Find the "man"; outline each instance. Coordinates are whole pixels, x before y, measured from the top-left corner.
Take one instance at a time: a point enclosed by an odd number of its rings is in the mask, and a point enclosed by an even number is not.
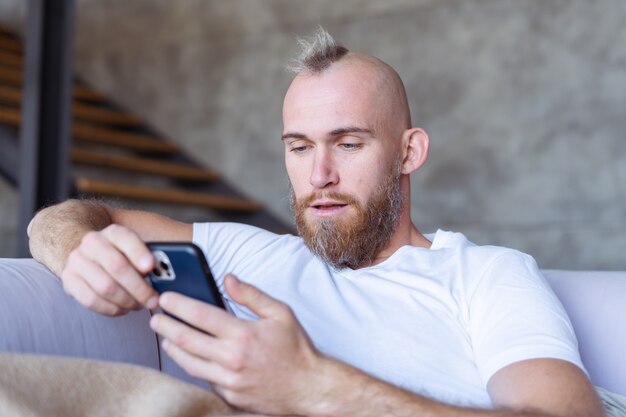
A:
[[[370,56],[349,52],[320,29],[312,41],[303,43],[303,54],[295,65],[297,73],[285,96],[283,109],[285,161],[291,187],[297,228],[302,237],[280,236],[249,226],[230,224],[183,224],[154,214],[111,208],[95,202],[70,201],[41,211],[29,226],[32,253],[60,276],[66,291],[89,309],[108,315],[123,314],[132,309],[159,306],[207,333],[200,332],[159,313],[152,318],[151,327],[165,338],[164,348],[189,374],[207,380],[226,401],[242,409],[271,414],[374,416],[602,416],[601,404],[581,365],[571,324],[530,257],[505,248],[475,246],[459,234],[441,231],[425,237],[410,221],[410,174],[426,162],[429,139],[424,130],[412,127],[402,80],[390,66]],[[194,241],[203,248],[234,315],[174,293],[158,296],[142,279],[155,262],[143,242],[152,240]]]

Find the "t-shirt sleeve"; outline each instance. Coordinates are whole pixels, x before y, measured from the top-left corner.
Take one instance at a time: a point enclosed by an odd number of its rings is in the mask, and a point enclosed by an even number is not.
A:
[[[291,235],[279,235],[257,227],[236,223],[194,223],[193,228],[193,242],[201,248],[205,255],[210,269],[229,310],[240,318],[255,319],[256,315],[247,308],[236,303],[225,293],[223,284],[225,275],[232,272],[240,279],[257,286],[267,292],[267,286],[259,281],[260,277],[267,276],[261,272],[269,266],[273,267],[283,259],[285,253],[294,253],[298,239]]]
[[[224,276],[228,273],[236,273],[253,260],[256,255],[269,245],[281,238],[281,236],[257,227],[236,223],[193,223],[193,242],[201,248],[205,255],[210,269],[221,291],[223,287]]]
[[[581,361],[576,338],[570,321],[562,305],[539,270],[532,257],[513,250],[508,250],[495,257],[485,269],[470,299],[469,305],[470,329],[476,362],[485,385],[497,371],[510,364],[527,359],[542,358],[554,358],[571,362],[585,371]]]

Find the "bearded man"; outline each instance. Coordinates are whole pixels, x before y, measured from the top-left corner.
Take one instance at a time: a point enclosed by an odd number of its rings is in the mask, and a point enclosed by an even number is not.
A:
[[[183,224],[155,214],[119,209],[88,201],[70,201],[40,211],[29,227],[32,254],[59,275],[67,292],[85,306],[106,315],[118,315],[140,307],[159,307],[193,325],[195,329],[160,313],[153,317],[151,327],[165,338],[164,348],[189,374],[210,381],[215,391],[235,407],[262,413],[332,416],[602,416],[602,407],[581,363],[573,330],[567,316],[530,257],[510,249],[472,244],[461,234],[442,231],[423,236],[410,220],[410,174],[422,166],[427,158],[429,138],[423,129],[412,127],[405,90],[395,70],[376,58],[346,50],[321,29],[311,41],[303,42],[303,54],[295,63],[296,75],[285,96],[283,110],[285,160],[299,236],[278,235],[250,226],[227,223]],[[232,314],[173,292],[159,296],[143,279],[155,262],[144,242],[152,240],[193,241],[203,249]]]

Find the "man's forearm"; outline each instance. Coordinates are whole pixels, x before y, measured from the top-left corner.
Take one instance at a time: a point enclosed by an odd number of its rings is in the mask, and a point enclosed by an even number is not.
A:
[[[493,410],[485,410],[456,407],[441,403],[407,391],[381,381],[343,363],[333,360],[328,360],[319,374],[321,379],[312,390],[316,394],[309,405],[310,409],[306,410],[306,414],[312,416],[357,416],[361,417],[378,416],[406,417],[410,416],[435,417],[556,417],[537,411]]]
[[[60,204],[46,208],[37,213],[31,222],[28,228],[29,243],[32,256],[44,264],[59,277],[63,269],[68,256],[72,250],[78,246],[83,236],[88,232],[94,230],[100,230],[111,224],[112,220],[105,206],[99,202],[93,201],[69,200]]]

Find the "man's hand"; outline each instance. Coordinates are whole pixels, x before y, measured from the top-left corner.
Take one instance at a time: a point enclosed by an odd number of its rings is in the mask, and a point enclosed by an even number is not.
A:
[[[153,267],[154,259],[143,241],[190,241],[192,237],[192,225],[176,221],[154,213],[113,208],[96,201],[82,200],[69,200],[59,204],[43,209],[33,218],[28,228],[30,248],[33,257],[48,267],[53,273],[61,278],[66,292],[74,297],[83,305],[97,312],[107,315],[119,315],[143,305],[149,308],[157,307],[157,293],[142,279]]]
[[[80,243],[70,254],[60,277],[66,292],[87,308],[102,314],[112,316],[124,314],[131,310],[136,310],[143,307],[154,308],[158,305],[158,293],[142,278],[154,267],[154,258],[144,243],[136,233],[120,225],[112,224],[99,231],[92,231],[85,234]]]
[[[205,332],[203,333],[167,316],[160,314],[152,317],[151,327],[165,338],[163,345],[168,354],[190,375],[210,381],[217,393],[234,406],[257,412],[275,414],[296,413],[309,407],[307,399],[315,386],[314,378],[323,359],[314,347],[289,307],[265,294],[256,288],[229,275],[225,281],[225,288],[234,301],[251,309],[261,318],[257,321],[241,320],[218,308],[175,293],[164,293],[158,302],[163,309]]]

